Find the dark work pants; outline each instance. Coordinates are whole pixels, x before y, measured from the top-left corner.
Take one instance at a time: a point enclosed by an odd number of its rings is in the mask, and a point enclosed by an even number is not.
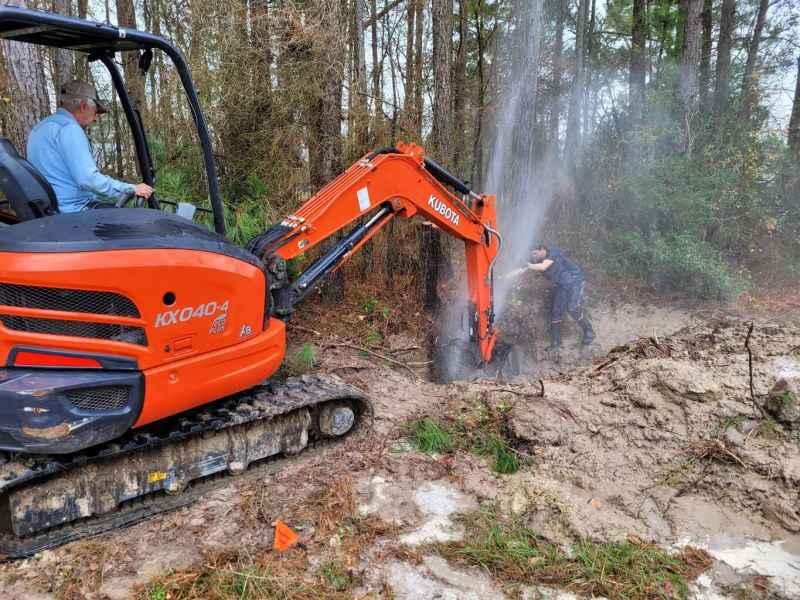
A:
[[[560,324],[563,320],[565,313],[569,313],[576,322],[580,322],[583,318],[582,299],[584,284],[584,280],[579,280],[571,284],[565,285],[558,285],[553,300],[551,311],[551,323],[554,325]]]

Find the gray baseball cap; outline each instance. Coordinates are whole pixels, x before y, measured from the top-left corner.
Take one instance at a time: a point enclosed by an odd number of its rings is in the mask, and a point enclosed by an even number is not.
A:
[[[61,84],[60,91],[60,99],[89,99],[94,101],[97,108],[97,114],[108,113],[105,102],[99,99],[96,89],[91,84],[75,80]]]

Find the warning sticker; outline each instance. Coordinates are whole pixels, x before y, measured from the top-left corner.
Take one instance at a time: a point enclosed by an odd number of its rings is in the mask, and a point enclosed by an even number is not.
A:
[[[358,202],[360,211],[364,211],[370,208],[371,204],[368,189],[365,187],[358,190],[357,193]]]

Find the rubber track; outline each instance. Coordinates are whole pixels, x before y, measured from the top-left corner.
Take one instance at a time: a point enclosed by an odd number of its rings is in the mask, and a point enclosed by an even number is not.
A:
[[[93,453],[61,456],[22,456],[0,452],[0,507],[5,505],[5,496],[22,486],[33,486],[47,478],[90,464],[134,454],[143,450],[174,444],[208,432],[214,432],[288,414],[296,410],[343,398],[355,400],[360,410],[355,425],[345,436],[324,441],[310,432],[308,448],[327,442],[337,442],[358,430],[365,421],[372,418],[372,405],[363,391],[332,377],[307,375],[288,379],[282,384],[269,383],[181,414],[141,429],[133,430],[122,437],[93,449]],[[0,560],[23,557],[76,540],[133,524],[155,514],[176,509],[193,502],[212,486],[215,480],[229,475],[214,475],[210,481],[200,480],[190,483],[185,491],[177,495],[170,495],[160,492],[134,500],[108,515],[96,516],[50,529],[39,534],[21,538],[9,533],[0,533]],[[281,454],[265,460],[280,460]]]

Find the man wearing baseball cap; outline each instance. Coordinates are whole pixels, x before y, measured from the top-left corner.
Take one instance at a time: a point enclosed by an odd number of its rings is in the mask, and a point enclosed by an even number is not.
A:
[[[36,167],[52,186],[61,212],[75,212],[94,207],[103,199],[113,201],[124,199],[132,195],[148,198],[154,190],[145,183],[133,184],[117,180],[101,173],[98,168],[91,150],[91,146],[85,130],[94,122],[98,115],[108,111],[92,85],[78,81],[72,81],[62,85],[59,91],[59,107],[56,113],[44,119],[32,129],[27,146],[27,160]]]

